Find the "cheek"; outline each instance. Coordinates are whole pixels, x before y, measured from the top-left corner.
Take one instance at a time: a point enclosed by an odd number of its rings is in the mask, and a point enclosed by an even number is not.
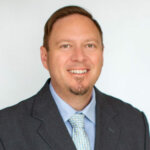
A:
[[[50,56],[49,59],[49,64],[50,68],[54,68],[55,70],[52,71],[61,70],[65,67],[65,66],[67,59],[67,57],[65,55],[61,54],[54,54]]]
[[[103,65],[103,55],[101,54],[97,54],[92,57],[91,58],[92,63],[96,66],[94,67],[98,67]]]

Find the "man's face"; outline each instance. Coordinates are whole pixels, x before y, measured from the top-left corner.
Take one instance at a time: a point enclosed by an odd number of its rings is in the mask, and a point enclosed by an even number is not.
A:
[[[82,95],[92,91],[93,86],[97,80],[100,74],[103,62],[103,51],[100,33],[95,25],[89,18],[78,14],[74,14],[69,16],[62,18],[56,21],[53,27],[49,40],[49,51],[44,55],[48,58],[46,60],[45,67],[49,70],[51,77],[51,82],[56,92],[61,95],[63,94],[65,95],[69,94]]]

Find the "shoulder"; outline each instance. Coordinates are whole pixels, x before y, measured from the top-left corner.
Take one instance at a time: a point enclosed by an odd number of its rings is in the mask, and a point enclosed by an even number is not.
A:
[[[20,119],[25,116],[29,116],[31,112],[33,103],[34,101],[35,96],[32,97],[27,99],[20,102],[19,103],[9,107],[5,108],[1,110],[0,111],[0,124],[3,125],[1,124],[6,124],[8,121],[8,125],[11,121],[13,123],[16,119],[20,118]]]
[[[132,105],[128,103],[127,103],[120,99],[104,93],[100,91],[97,89],[96,90],[96,95],[97,101],[100,101],[100,105],[101,104],[105,106],[106,105],[107,107],[107,105],[112,107],[113,111],[117,112],[118,113],[127,113],[125,112],[132,113],[136,113],[134,114],[138,113],[142,113],[141,112],[140,110],[136,108]]]
[[[2,110],[0,110],[0,138],[4,140],[7,139],[7,140],[11,137],[17,138],[17,134],[19,138],[20,135],[21,137],[22,131],[26,131],[25,132],[29,129],[25,129],[28,128],[30,124],[34,124],[31,114],[32,112],[32,107],[34,100],[34,95],[33,97],[25,100],[13,106],[6,108]]]
[[[134,129],[136,123],[136,127],[140,126],[143,127],[148,127],[148,123],[144,113],[137,108],[132,105],[121,100],[112,96],[106,94],[101,92],[100,91],[96,89],[96,96],[97,102],[99,106],[98,107],[107,113],[110,114],[112,113],[115,114],[119,124],[122,124],[124,127],[125,123],[127,125],[132,125]]]
[[[31,115],[34,103],[38,97],[38,99],[42,99],[43,95],[47,92],[49,92],[49,82],[51,81],[47,80],[43,87],[34,95],[31,97],[27,99],[23,100],[17,104],[13,106],[8,107],[1,110],[0,111],[0,122],[4,121],[3,120],[7,121],[8,120],[12,120],[16,118],[18,118],[24,116],[29,116]]]
[[[120,139],[124,142],[130,143],[131,141],[131,139],[135,141],[135,143],[146,143],[144,144],[146,148],[147,149],[148,149],[150,140],[149,127],[148,122],[144,113],[130,104],[127,103],[119,99],[109,95],[105,94],[101,92],[96,89],[96,94],[97,110],[98,108],[100,113],[99,118],[101,121],[104,120],[108,120],[108,119],[112,120],[121,132]],[[108,123],[111,124],[111,122]],[[130,137],[130,139],[127,138]]]

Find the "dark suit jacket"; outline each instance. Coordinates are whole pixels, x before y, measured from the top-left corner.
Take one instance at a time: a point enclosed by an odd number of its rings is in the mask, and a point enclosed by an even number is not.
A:
[[[43,88],[34,96],[12,107],[10,107],[0,111],[0,150],[75,150],[75,147],[69,134],[61,117],[59,113],[56,105],[53,99],[49,90],[49,81],[47,81]],[[102,93],[95,88],[96,92],[96,129],[95,150],[149,150],[149,134],[148,125],[144,114],[131,106],[117,99]]]

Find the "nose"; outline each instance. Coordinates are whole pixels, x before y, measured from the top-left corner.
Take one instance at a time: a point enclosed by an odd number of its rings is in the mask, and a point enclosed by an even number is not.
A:
[[[74,48],[72,55],[72,60],[74,61],[81,62],[85,61],[86,57],[84,50],[82,47],[78,47]]]

